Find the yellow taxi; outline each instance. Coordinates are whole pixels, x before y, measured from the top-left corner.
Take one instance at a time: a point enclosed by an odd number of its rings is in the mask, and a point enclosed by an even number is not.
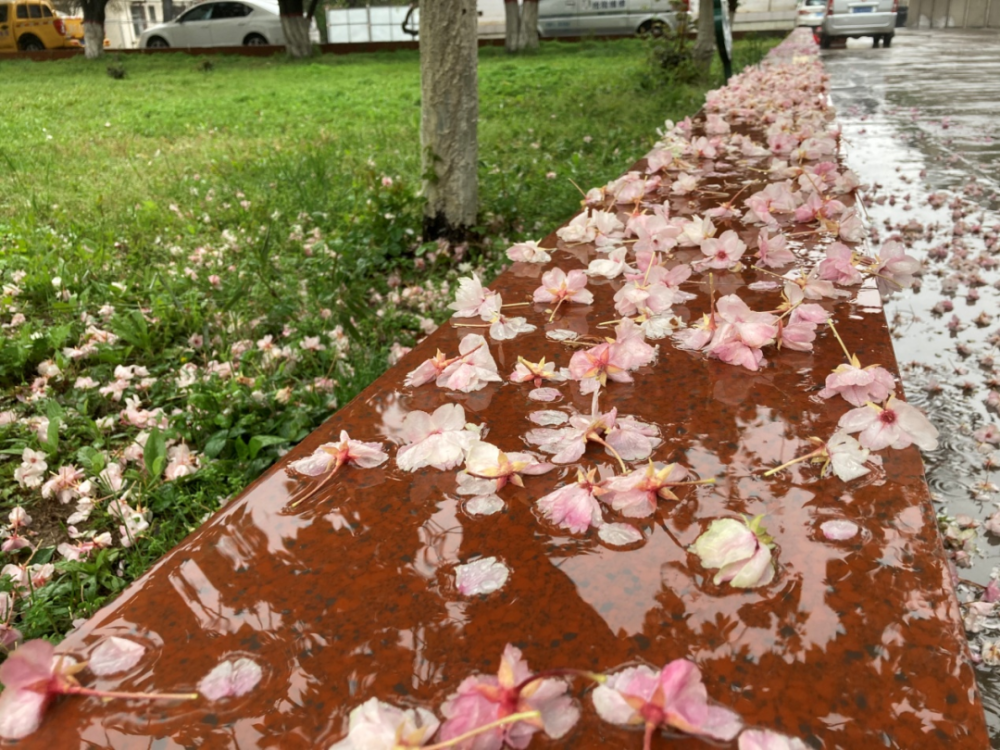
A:
[[[62,48],[70,46],[66,36],[66,28],[63,19],[59,18],[49,3],[42,0],[0,0],[0,52],[29,51]]]

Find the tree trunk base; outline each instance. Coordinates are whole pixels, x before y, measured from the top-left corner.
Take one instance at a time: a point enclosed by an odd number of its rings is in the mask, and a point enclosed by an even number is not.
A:
[[[281,15],[282,28],[285,36],[286,49],[290,57],[297,59],[309,58],[313,53],[312,43],[309,38],[309,20],[303,15]]]
[[[538,28],[538,4],[537,0],[525,0],[521,10],[520,31],[519,36],[520,48],[531,50],[537,49],[539,45]]]
[[[103,55],[104,47],[104,28],[103,24],[92,22],[83,22],[85,50],[85,57],[88,59],[97,59]]]
[[[447,240],[450,244],[458,244],[478,239],[478,235],[472,226],[451,224],[442,211],[433,216],[424,215],[422,237],[425,242],[441,239]]]

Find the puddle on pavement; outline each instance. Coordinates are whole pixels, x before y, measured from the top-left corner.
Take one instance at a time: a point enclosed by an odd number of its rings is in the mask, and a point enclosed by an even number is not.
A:
[[[989,391],[1000,391],[1000,136],[1000,37],[995,34],[937,32],[899,35],[891,51],[854,48],[822,58],[831,78],[833,98],[848,146],[846,163],[871,185],[866,208],[882,240],[898,235],[925,265],[921,287],[895,295],[885,306],[908,398],[926,410],[941,433],[941,449],[925,455],[929,485],[936,498],[936,510],[951,517],[967,515],[981,524],[998,509],[1000,478],[998,444],[975,439],[974,433],[989,425],[1000,425],[995,406],[986,404]],[[958,567],[958,576],[985,585],[1000,563],[1000,538],[979,527],[968,567]],[[994,746],[1000,746],[1000,666],[979,665],[977,672]],[[970,634],[975,649],[1000,637],[1000,624],[991,618],[979,634]],[[967,587],[966,600],[979,594],[975,587]]]

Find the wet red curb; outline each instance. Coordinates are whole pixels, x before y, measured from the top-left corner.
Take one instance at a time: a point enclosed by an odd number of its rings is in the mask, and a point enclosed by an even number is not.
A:
[[[29,748],[318,748],[342,738],[349,710],[372,696],[401,705],[437,706],[470,672],[494,672],[505,643],[518,645],[534,670],[571,666],[601,672],[638,659],[660,666],[683,656],[699,663],[711,698],[741,713],[746,722],[800,737],[812,748],[985,748],[990,743],[918,449],[883,452],[884,468],[852,483],[820,478],[814,467],[798,467],[768,479],[760,471],[804,452],[809,437],[832,435],[848,405],[820,399],[815,392],[844,355],[827,333],[812,353],[783,351],[755,373],[661,343],[658,362],[604,393],[602,405],[660,426],[664,440],[653,459],[682,462],[716,485],[682,488],[680,499],[641,524],[646,541],[627,551],[604,546],[594,533],[574,537],[542,522],[531,506],[565,476],[565,471],[525,479],[526,488],[504,488],[505,511],[482,518],[466,514],[452,473],[427,468],[408,475],[390,462],[371,470],[344,469],[326,489],[293,509],[290,499],[305,483],[288,478],[284,467],[346,430],[358,440],[391,440],[405,412],[459,402],[504,450],[522,450],[528,428],[528,387],[506,382],[469,394],[403,386],[404,375],[437,350],[453,354],[466,331],[445,324],[109,605],[68,637],[59,650],[83,656],[107,635],[126,635],[146,643],[155,656],[127,680],[98,680],[95,686],[135,690],[188,690],[222,658],[246,654],[265,669],[261,686],[241,699],[178,706],[64,700],[52,708],[42,728],[17,746]],[[687,549],[714,517],[764,514],[776,544],[777,576],[767,587],[742,591],[716,585]],[[898,371],[877,290],[869,283],[847,301],[829,302],[842,336],[866,363]],[[497,556],[512,568],[506,587],[486,597],[462,598],[453,586],[454,565],[477,556]],[[534,745],[581,749],[642,746],[640,736],[611,726],[586,709],[579,724],[558,744],[536,739]],[[594,306],[566,306],[550,327],[598,334],[595,323],[617,318],[611,297],[619,282],[591,279]],[[520,356],[566,364],[571,352],[537,332],[489,346],[504,376]],[[747,287],[770,276],[748,269],[715,277],[719,294],[737,292],[754,309],[766,309],[774,294]],[[493,284],[507,303],[531,298],[543,268],[520,263]],[[768,179],[722,158],[705,170],[721,186]],[[848,541],[826,541],[818,526],[829,519],[851,519],[862,532]],[[552,233],[542,244],[559,250],[561,268],[586,267],[592,248],[566,249]],[[708,292],[699,285],[696,299],[674,310],[692,322],[709,310]],[[673,197],[673,210],[699,212],[717,203]],[[574,386],[562,390],[576,409],[587,414],[591,401]],[[701,741],[655,739],[654,747],[703,747]],[[592,447],[585,462],[608,460]],[[528,318],[542,327],[541,305]],[[759,127],[740,126],[760,140]]]

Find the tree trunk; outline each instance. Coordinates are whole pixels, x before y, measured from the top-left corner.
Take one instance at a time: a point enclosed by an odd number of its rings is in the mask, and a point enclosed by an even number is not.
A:
[[[699,0],[699,13],[697,29],[697,39],[693,54],[695,62],[706,69],[711,63],[712,57],[715,51],[714,24],[714,7],[713,0]]]
[[[443,238],[460,242],[467,237],[476,220],[478,205],[477,169],[478,148],[477,139],[478,102],[477,65],[477,17],[475,0],[436,0],[421,4],[419,35],[421,74],[421,132],[423,191],[426,201],[424,216],[424,240]]]
[[[539,45],[538,28],[538,0],[525,0],[521,9],[520,30],[520,49],[537,49]]]
[[[521,21],[518,0],[504,0],[505,20],[505,47],[507,52],[512,53],[519,51],[521,48],[521,42],[520,25]]]
[[[104,37],[105,13],[108,0],[84,0],[81,4],[82,8],[85,50],[86,59],[98,59],[104,52]]]
[[[285,37],[286,49],[290,57],[297,59],[310,57],[313,53],[312,43],[309,37],[310,20],[301,13],[290,15],[281,14],[282,29]]]

